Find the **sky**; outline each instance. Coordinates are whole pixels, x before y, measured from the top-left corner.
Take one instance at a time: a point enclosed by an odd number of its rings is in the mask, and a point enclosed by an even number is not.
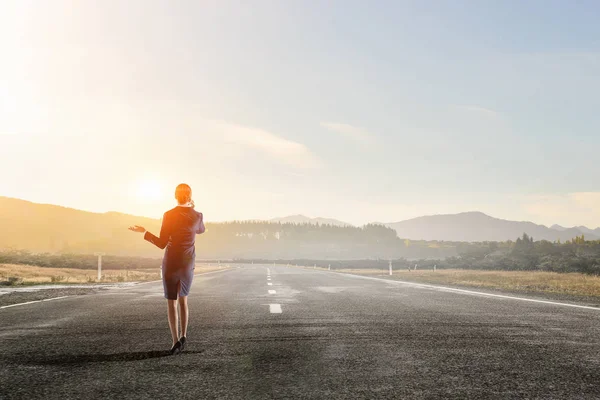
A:
[[[398,221],[423,215],[479,211],[501,218],[547,224],[600,226],[600,23],[600,3],[593,1],[309,1],[124,1],[7,0],[0,3],[0,195],[100,212],[117,211],[159,218],[173,204],[174,187],[182,181],[191,184],[197,207],[208,221],[273,218],[293,214],[335,218],[356,224]]]

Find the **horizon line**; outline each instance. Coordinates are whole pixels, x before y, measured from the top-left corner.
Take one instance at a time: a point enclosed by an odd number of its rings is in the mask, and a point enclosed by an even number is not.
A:
[[[584,225],[580,225],[569,227],[565,227],[555,223],[549,226],[544,224],[540,224],[529,220],[514,220],[495,217],[484,212],[475,210],[452,213],[428,214],[393,222],[385,222],[373,221],[362,224],[354,224],[332,217],[311,217],[301,213],[291,214],[287,216],[268,218],[259,218],[232,219],[208,222],[207,223],[249,222],[279,222],[273,220],[283,219],[293,217],[302,217],[310,219],[325,219],[332,220],[354,227],[362,227],[371,224],[381,225],[385,226],[409,221],[420,218],[443,216],[454,216],[464,214],[480,214],[497,220],[520,223],[529,223],[555,230],[552,226],[559,226],[565,229],[578,229],[582,227],[591,230],[600,229],[600,227],[590,228]],[[98,214],[106,214],[113,213],[125,215],[133,217],[160,220],[160,218],[142,215],[131,214],[126,212],[113,210],[101,211],[96,211],[50,203],[42,203],[30,200],[9,196],[0,195],[0,198],[15,200],[40,205],[59,207],[77,211]],[[585,232],[580,233],[585,234]]]

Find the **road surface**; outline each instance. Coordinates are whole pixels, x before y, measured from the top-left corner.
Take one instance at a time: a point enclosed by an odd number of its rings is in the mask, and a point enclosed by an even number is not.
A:
[[[185,399],[287,398],[291,399],[344,398],[479,398],[484,399],[529,398],[600,398],[600,310],[443,290],[326,272],[281,266],[250,265],[196,277],[189,300],[191,312],[187,351],[179,356],[166,356],[170,341],[161,283],[151,283],[84,296],[78,296],[0,309],[0,399],[25,399],[162,398]]]

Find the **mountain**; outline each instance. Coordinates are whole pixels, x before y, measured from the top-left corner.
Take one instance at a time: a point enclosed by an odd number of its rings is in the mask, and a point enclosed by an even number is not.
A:
[[[96,213],[78,210],[54,205],[40,204],[14,198],[0,197],[0,249],[7,248],[26,249],[38,252],[67,252],[90,253],[99,251],[119,255],[134,255],[150,257],[161,257],[162,251],[146,244],[139,235],[127,230],[130,225],[141,225],[154,232],[159,232],[161,221],[149,218],[135,216],[113,212],[103,213]]]
[[[555,224],[550,227],[550,229],[551,229],[559,231],[563,231],[568,229],[570,229],[557,224]]]
[[[331,225],[338,226],[353,226],[351,224],[341,221],[335,219],[323,218],[312,218],[302,215],[293,215],[285,217],[275,218],[268,221],[270,222],[291,223],[302,224],[306,223],[311,224]]]
[[[391,228],[395,229],[399,237],[415,240],[434,240],[474,242],[479,241],[499,241],[514,240],[526,233],[534,238],[534,240],[565,241],[583,234],[590,240],[600,239],[600,233],[587,233],[575,228],[552,229],[542,225],[538,225],[531,222],[521,222],[497,219],[480,212],[467,212],[457,214],[424,216],[404,221],[385,224]]]
[[[135,216],[116,212],[96,213],[0,196],[0,249],[25,249],[36,252],[66,253],[86,253],[103,252],[114,255],[125,255],[160,258],[164,252],[142,240],[141,235],[126,230],[130,225],[141,225],[153,232],[159,233],[161,220]],[[360,233],[360,229],[338,220],[297,215],[271,220],[281,222],[332,224],[347,227],[352,233],[344,232],[340,237],[326,230],[319,233],[321,239],[315,239],[315,233],[308,239],[285,241],[277,244],[270,239],[263,242],[252,239],[253,235],[259,237],[266,235],[264,226],[253,226],[217,223],[207,223],[207,232],[197,244],[198,253],[206,258],[217,257],[222,258],[259,256],[266,257],[276,254],[281,257],[319,257],[326,253],[330,257],[370,257],[374,246],[365,242],[347,242],[348,238]],[[499,219],[477,212],[459,214],[426,216],[386,225],[396,230],[400,238],[455,241],[497,241],[514,240],[525,232],[536,240],[565,241],[584,234],[587,240],[600,239],[600,229],[591,230],[586,227],[554,229],[528,222],[518,222]],[[421,257],[432,252],[425,244],[423,254],[412,254],[411,257]],[[356,245],[363,246],[358,252]]]
[[[584,226],[579,226],[574,228],[579,230],[587,236],[587,235],[600,236],[600,228],[593,229],[593,230]]]

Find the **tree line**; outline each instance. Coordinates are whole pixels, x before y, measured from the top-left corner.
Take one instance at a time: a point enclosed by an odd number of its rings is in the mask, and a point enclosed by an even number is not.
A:
[[[327,225],[249,222],[233,222],[208,226],[211,233],[197,241],[197,260],[215,261],[262,262],[329,267],[333,269],[350,268],[387,268],[390,259],[395,268],[413,269],[416,263],[419,269],[444,268],[573,272],[600,275],[600,241],[587,241],[583,235],[564,242],[536,241],[526,233],[514,241],[496,242],[473,242],[416,241],[399,238],[394,230],[381,225],[370,224],[363,227],[342,227]],[[44,267],[97,269],[97,256],[77,252],[61,253],[36,253],[23,250],[6,249],[0,252],[0,263],[36,265]],[[107,255],[103,257],[103,267],[109,269],[159,268],[161,260],[155,257]]]

